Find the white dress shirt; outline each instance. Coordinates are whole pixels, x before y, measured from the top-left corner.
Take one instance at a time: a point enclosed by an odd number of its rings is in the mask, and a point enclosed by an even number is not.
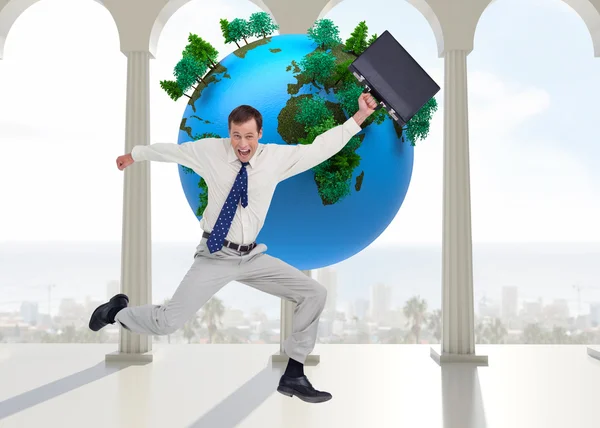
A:
[[[247,167],[248,179],[248,205],[245,209],[239,204],[226,239],[233,243],[244,245],[254,242],[263,226],[277,184],[282,181],[316,166],[338,153],[361,128],[351,116],[344,124],[335,127],[317,136],[312,144],[302,145],[259,144]],[[208,187],[208,203],[200,222],[200,227],[205,231],[210,232],[215,224],[241,167],[241,163],[234,152],[229,138],[206,138],[181,144],[171,143],[157,143],[149,145],[138,145],[133,148],[131,154],[135,161],[173,162],[189,168],[205,179]]]

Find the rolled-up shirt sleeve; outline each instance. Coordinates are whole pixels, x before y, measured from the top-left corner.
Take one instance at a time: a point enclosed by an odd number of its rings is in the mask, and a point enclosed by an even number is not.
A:
[[[156,143],[148,145],[138,145],[134,146],[131,152],[132,157],[135,162],[145,161],[168,162],[176,163],[189,168],[193,170],[200,175],[204,175],[207,169],[209,152],[212,138],[207,138],[194,141],[186,142],[181,144],[171,143]]]
[[[320,164],[338,153],[350,140],[354,136],[363,129],[355,121],[351,116],[345,123],[332,128],[317,136],[311,144],[304,145],[300,144],[292,146],[277,146],[278,163],[280,168],[279,173],[279,182],[288,178],[301,173]]]

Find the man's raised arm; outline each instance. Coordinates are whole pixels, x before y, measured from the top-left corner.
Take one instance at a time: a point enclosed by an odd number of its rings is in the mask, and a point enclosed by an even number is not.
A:
[[[360,125],[373,113],[377,103],[373,97],[367,93],[362,93],[358,99],[359,109],[352,118],[348,119],[344,124],[334,127],[317,136],[313,142],[307,145],[285,146],[280,146],[281,156],[280,167],[281,165],[280,181],[301,173],[320,164],[341,151],[354,135],[361,131]]]
[[[136,145],[129,154],[124,155],[117,157],[117,167],[122,170],[135,162],[145,161],[168,162],[173,162],[192,169],[201,175],[206,170],[207,162],[207,150],[211,142],[212,138],[206,138],[181,144],[169,143],[157,143],[149,145]]]

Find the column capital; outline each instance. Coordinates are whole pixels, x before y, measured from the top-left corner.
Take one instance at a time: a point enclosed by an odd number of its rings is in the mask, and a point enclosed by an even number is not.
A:
[[[138,58],[142,58],[146,57],[149,59],[155,59],[154,55],[150,50],[146,49],[141,49],[143,50],[121,50],[121,51],[128,59],[137,56]]]
[[[322,10],[324,10],[329,2],[329,0],[305,0],[301,1],[295,0],[261,0],[271,13],[275,21],[279,27],[279,34],[306,34],[307,31],[320,16]],[[256,4],[258,0],[251,0]]]
[[[439,57],[441,58],[445,58],[451,53],[458,52],[462,52],[466,56],[467,56],[473,51],[472,47],[464,47],[462,48],[459,47],[455,48],[443,48],[443,50],[439,53]]]

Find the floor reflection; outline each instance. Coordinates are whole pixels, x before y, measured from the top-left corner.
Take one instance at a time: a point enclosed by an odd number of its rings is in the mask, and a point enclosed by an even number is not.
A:
[[[441,365],[442,381],[443,428],[486,428],[487,424],[485,414],[478,373],[479,366],[465,363],[445,363]],[[482,370],[486,370],[486,367],[481,367]]]

